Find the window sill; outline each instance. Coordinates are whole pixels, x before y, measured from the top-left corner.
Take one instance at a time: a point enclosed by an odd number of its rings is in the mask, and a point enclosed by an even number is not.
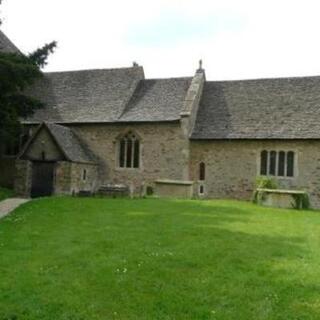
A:
[[[118,171],[136,171],[134,172],[142,171],[142,168],[128,168],[116,167],[115,170]]]
[[[297,176],[290,177],[282,176],[265,175],[264,175],[259,175],[262,177],[264,177],[274,179],[289,180],[293,180],[297,178]]]

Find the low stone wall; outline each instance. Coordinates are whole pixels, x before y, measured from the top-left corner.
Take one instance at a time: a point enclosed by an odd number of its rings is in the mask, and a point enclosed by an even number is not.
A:
[[[155,195],[161,197],[183,198],[191,198],[193,194],[193,182],[191,181],[166,180],[165,180],[159,180],[155,181]]]

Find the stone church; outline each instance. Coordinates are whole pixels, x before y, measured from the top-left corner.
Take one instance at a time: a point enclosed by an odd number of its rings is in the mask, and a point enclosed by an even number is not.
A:
[[[307,77],[229,81],[208,81],[201,64],[193,76],[162,79],[147,79],[141,66],[135,64],[128,68],[45,73],[43,78],[32,87],[28,93],[44,102],[45,106],[29,118],[21,119],[24,128],[19,151],[9,146],[3,146],[0,158],[0,185],[14,186],[18,193],[25,196],[36,196],[58,194],[94,193],[105,190],[127,190],[135,196],[153,192],[162,196],[250,199],[257,176],[270,176],[277,180],[280,187],[308,191],[313,207],[320,207],[320,77]],[[0,32],[0,50],[14,53],[18,50],[4,34]]]

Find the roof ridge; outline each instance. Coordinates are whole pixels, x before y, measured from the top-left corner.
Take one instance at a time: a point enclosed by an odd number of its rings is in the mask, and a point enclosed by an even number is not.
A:
[[[43,72],[45,75],[50,74],[58,74],[75,73],[88,72],[107,71],[115,71],[124,70],[128,70],[133,69],[131,70],[143,69],[143,66],[131,66],[133,67],[128,67],[110,68],[103,68],[87,69],[73,70],[69,70],[55,71]]]
[[[148,81],[161,80],[159,81],[164,80],[188,80],[194,78],[191,76],[187,76],[185,77],[176,77],[160,78],[151,78],[143,79],[144,81]]]
[[[264,78],[260,78],[244,79],[225,80],[207,80],[206,83],[227,83],[238,82],[263,81],[282,80],[288,80],[307,79],[311,79],[320,78],[320,75],[313,75],[311,76],[301,76],[283,77],[273,77],[267,78],[269,77]]]

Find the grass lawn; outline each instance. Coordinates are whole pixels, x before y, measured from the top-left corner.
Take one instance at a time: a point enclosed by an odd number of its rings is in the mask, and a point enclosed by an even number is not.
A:
[[[17,209],[14,214],[0,221],[0,319],[36,320],[127,319],[145,320],[166,319],[220,319],[233,320],[284,319],[320,319],[320,212],[267,209],[248,203],[232,201],[188,201],[147,199],[143,200],[117,200],[61,197],[36,200],[28,203]]]
[[[5,199],[8,198],[12,197],[14,194],[15,193],[11,190],[6,188],[0,187],[0,201]]]

